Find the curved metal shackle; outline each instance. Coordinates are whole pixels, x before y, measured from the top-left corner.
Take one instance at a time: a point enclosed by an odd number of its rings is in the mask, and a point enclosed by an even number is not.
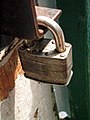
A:
[[[56,48],[57,52],[64,52],[65,50],[65,41],[64,34],[61,28],[58,24],[58,23],[53,20],[52,19],[45,16],[38,16],[37,19],[38,25],[41,25],[47,28],[53,33],[56,45]]]

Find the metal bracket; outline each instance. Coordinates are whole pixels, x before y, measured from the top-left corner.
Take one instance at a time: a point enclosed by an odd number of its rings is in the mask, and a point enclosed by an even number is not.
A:
[[[4,36],[4,38],[7,44],[5,45],[1,44],[2,43],[2,39],[0,39],[0,56],[0,60],[4,60],[3,59],[13,48],[18,46],[19,42],[21,43],[24,39],[14,38],[13,38],[10,43],[11,35],[10,37],[9,35],[7,40],[7,36],[8,35]],[[61,15],[62,11],[58,9],[55,9],[43,7],[35,6],[36,16],[40,16],[44,15],[51,18],[52,19],[56,20],[60,15]],[[43,28],[44,32],[47,32],[47,29],[45,28]],[[37,35],[36,33],[35,35],[33,31],[34,36],[36,35],[37,37]],[[31,39],[28,39],[28,41],[31,41]],[[29,35],[33,36],[32,34]],[[30,29],[32,29],[31,26]],[[35,38],[32,39],[34,40]]]

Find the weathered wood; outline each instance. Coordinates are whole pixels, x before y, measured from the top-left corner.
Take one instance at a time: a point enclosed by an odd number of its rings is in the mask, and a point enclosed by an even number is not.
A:
[[[30,48],[26,48],[21,46],[19,50],[19,52],[20,56],[23,69],[25,71],[25,75],[28,77],[32,78],[38,81],[46,82],[46,83],[63,84],[67,84],[70,77],[71,77],[72,61],[72,46],[68,43],[66,43],[66,51],[62,53],[57,53],[55,50],[56,47],[55,44],[54,40],[49,40],[45,39],[38,42],[34,43],[34,46]]]
[[[17,37],[26,38],[32,40],[32,39],[36,39],[38,34],[38,27],[36,18],[36,14],[35,10],[34,1],[32,0],[7,0],[9,1],[5,0],[0,0],[0,34],[10,35],[13,36]]]

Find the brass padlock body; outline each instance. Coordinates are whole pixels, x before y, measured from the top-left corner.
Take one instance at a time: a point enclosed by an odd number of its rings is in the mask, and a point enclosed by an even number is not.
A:
[[[41,39],[43,40],[36,41],[32,47],[28,48],[24,46],[24,45],[19,48],[19,52],[23,69],[25,72],[25,76],[31,78],[35,79],[33,80],[41,81],[47,83],[57,84],[64,85],[69,83],[70,79],[72,74],[71,75],[72,65],[72,45],[68,43],[65,43],[66,50],[62,53],[60,53],[56,52],[55,40],[45,39]]]

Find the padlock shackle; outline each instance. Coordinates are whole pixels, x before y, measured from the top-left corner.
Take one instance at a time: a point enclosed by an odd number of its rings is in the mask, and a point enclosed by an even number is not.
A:
[[[42,25],[42,26],[46,27],[53,33],[56,44],[56,48],[57,52],[64,52],[65,50],[65,41],[64,34],[61,28],[58,24],[58,23],[53,20],[50,18],[43,16],[38,16],[37,19],[38,25]]]

